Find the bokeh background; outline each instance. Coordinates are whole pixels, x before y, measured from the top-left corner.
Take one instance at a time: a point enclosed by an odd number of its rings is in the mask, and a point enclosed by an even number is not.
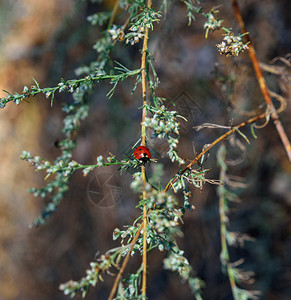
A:
[[[77,172],[72,178],[69,191],[58,211],[44,227],[29,230],[28,225],[41,210],[43,203],[28,193],[27,188],[43,186],[44,174],[34,172],[33,168],[18,158],[23,149],[52,160],[60,153],[55,143],[63,137],[61,131],[64,114],[61,110],[62,104],[70,100],[70,96],[62,95],[56,97],[53,108],[43,94],[17,106],[10,102],[0,114],[0,299],[10,300],[43,299],[68,299],[57,289],[60,283],[81,278],[97,253],[102,253],[118,244],[111,239],[113,229],[133,222],[140,212],[135,208],[138,197],[129,190],[130,172],[120,177],[117,168],[102,169],[87,177]],[[179,152],[182,157],[190,160],[204,145],[214,140],[222,131],[215,129],[205,129],[197,132],[193,127],[208,122],[226,125],[246,120],[249,112],[257,109],[264,101],[255,78],[247,52],[236,58],[226,58],[218,55],[215,45],[222,40],[221,32],[212,33],[205,39],[203,30],[204,18],[197,15],[197,22],[188,27],[185,6],[176,0],[150,37],[149,46],[155,55],[155,64],[160,80],[159,95],[173,100],[179,112],[189,120],[182,124]],[[237,189],[241,202],[233,205],[230,214],[230,229],[249,234],[256,241],[246,243],[244,248],[230,248],[231,260],[246,259],[242,267],[255,273],[255,282],[245,288],[261,290],[261,299],[276,300],[291,299],[291,166],[272,122],[264,128],[256,131],[258,139],[252,138],[248,129],[243,131],[252,139],[249,146],[241,139],[242,150],[233,144],[229,149],[229,174],[241,177],[245,187]],[[35,77],[42,87],[56,85],[60,78],[76,78],[74,69],[95,59],[97,54],[92,47],[101,30],[90,25],[85,18],[97,11],[113,9],[114,1],[106,1],[102,4],[85,1],[55,0],[48,1],[30,0],[0,0],[0,96],[7,95],[1,90],[22,91],[24,85],[31,86]],[[129,81],[120,85],[111,100],[105,98],[110,87],[107,83],[96,87],[91,97],[90,115],[83,123],[79,132],[78,147],[74,152],[74,159],[81,163],[94,163],[98,155],[107,155],[109,151],[120,157],[125,156],[140,135],[141,99],[139,88],[132,96],[133,82]],[[239,3],[259,59],[269,71],[264,73],[269,88],[287,98],[288,107],[280,116],[288,136],[291,137],[290,102],[290,65],[279,60],[271,61],[276,57],[285,57],[290,51],[290,0],[271,0],[261,1],[249,0]],[[193,190],[194,211],[186,214],[182,227],[184,234],[179,243],[194,270],[205,282],[204,299],[232,299],[228,278],[221,272],[218,198],[215,186],[205,185],[204,190]],[[163,252],[153,251],[149,256],[148,299],[193,299],[188,286],[175,275],[162,269]],[[130,69],[140,67],[140,43],[132,47],[118,44],[112,56]],[[177,172],[178,166],[170,163],[165,156],[166,144],[155,140],[149,140],[153,156],[164,165],[163,185]],[[202,2],[206,10],[218,5],[225,25],[239,32],[229,0]],[[105,281],[89,292],[88,299],[106,299],[114,279],[108,276]],[[219,174],[215,158],[217,148],[213,148],[205,166],[210,169],[209,178],[217,179]],[[127,269],[134,271],[140,262],[136,256]],[[96,197],[95,191],[111,197]],[[152,164],[149,173],[154,169]]]

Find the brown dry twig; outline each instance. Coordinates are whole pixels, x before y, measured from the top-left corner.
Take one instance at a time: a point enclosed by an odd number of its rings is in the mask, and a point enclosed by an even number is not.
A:
[[[125,258],[118,274],[115,280],[109,296],[108,299],[108,300],[112,300],[116,292],[119,282],[126,267],[130,258],[130,256],[136,243],[138,238],[139,238],[141,231],[143,228],[144,223],[141,223],[136,234],[135,235],[131,243],[131,245],[130,249]]]
[[[272,102],[265,80],[263,76],[255,50],[251,42],[250,36],[246,29],[237,1],[238,0],[232,0],[233,9],[238,23],[240,27],[245,39],[248,44],[248,49],[250,58],[252,62],[259,84],[261,90],[265,100],[269,108],[271,113],[271,117],[277,130],[288,156],[290,163],[291,161],[291,146],[288,138],[280,120],[277,112]]]
[[[245,126],[253,123],[261,119],[268,118],[269,114],[271,113],[267,110],[266,112],[249,119],[249,120],[243,122],[234,127],[222,135],[214,141],[207,147],[188,164],[178,175],[182,175],[188,170],[206,153],[213,147],[220,142],[225,139],[236,131]],[[178,177],[177,176],[172,179],[169,182],[163,192],[167,192],[178,179]],[[280,107],[278,110],[282,109]]]

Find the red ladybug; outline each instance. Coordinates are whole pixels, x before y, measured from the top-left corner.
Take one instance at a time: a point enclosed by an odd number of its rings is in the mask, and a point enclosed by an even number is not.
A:
[[[148,148],[144,146],[140,146],[136,148],[134,152],[134,157],[138,160],[142,162],[144,164],[146,164],[151,158],[151,154]]]

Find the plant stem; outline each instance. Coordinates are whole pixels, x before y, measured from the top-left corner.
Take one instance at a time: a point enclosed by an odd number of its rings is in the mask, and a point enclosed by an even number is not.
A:
[[[188,170],[206,153],[214,146],[226,138],[237,130],[249,124],[256,122],[257,120],[265,118],[268,114],[268,112],[265,112],[246,121],[241,123],[238,125],[234,127],[214,141],[197,156],[187,165],[187,167],[180,172],[179,175],[182,175]],[[177,175],[174,178],[170,180],[165,189],[164,192],[167,192],[178,179]]]
[[[145,139],[146,135],[144,121],[145,121],[146,113],[146,109],[145,105],[147,104],[146,95],[146,69],[145,71],[146,65],[146,61],[148,38],[148,33],[149,29],[146,27],[143,43],[142,56],[141,68],[142,82],[142,93],[143,101],[142,120],[142,145],[145,146]],[[150,9],[152,0],[149,0],[148,2],[148,6]]]
[[[111,17],[108,24],[108,29],[110,29],[112,25],[117,11],[119,4],[119,0],[116,0],[115,4],[113,8]]]
[[[265,101],[269,107],[271,112],[271,117],[277,130],[288,156],[290,163],[291,161],[291,146],[288,138],[280,120],[273,104],[269,93],[267,87],[266,83],[259,65],[259,62],[254,48],[251,42],[250,36],[246,29],[237,1],[238,0],[232,0],[233,9],[238,23],[241,29],[242,33],[245,33],[244,37],[248,43],[249,48],[248,49],[250,58],[252,62],[259,84],[261,90],[264,97]]]
[[[130,256],[140,234],[142,229],[144,225],[145,224],[141,223],[136,234],[135,235],[131,243],[131,247],[124,260],[120,270],[114,282],[114,284],[109,295],[108,300],[112,300],[116,292],[119,282],[126,267],[128,263]]]
[[[146,131],[144,123],[145,122],[146,112],[147,97],[146,96],[146,62],[148,39],[148,35],[149,29],[146,27],[145,33],[143,41],[142,58],[141,64],[142,86],[143,109],[142,112],[142,146],[145,146],[146,138]],[[146,204],[144,204],[143,209],[143,255],[142,259],[143,263],[142,291],[142,295],[146,297],[146,292],[147,270],[147,211]],[[146,180],[145,167],[143,164],[141,168],[142,173],[143,187],[144,187],[143,196],[144,201],[148,197],[145,190],[146,186]],[[152,4],[152,0],[148,0],[147,7],[150,8]]]
[[[230,264],[230,260],[227,242],[226,239],[227,230],[226,226],[227,220],[226,211],[226,207],[225,203],[227,200],[223,192],[218,192],[219,196],[219,206],[220,224],[221,246],[221,253],[220,257],[222,265],[226,266],[227,271],[230,284],[232,292],[234,299],[237,299],[236,294],[236,288],[237,288],[232,269]],[[221,165],[220,168],[220,174],[219,178],[221,182],[225,182],[226,173],[227,167]],[[222,143],[221,146],[222,148],[220,160],[225,161],[226,154],[225,147]]]
[[[142,295],[146,296],[146,290],[147,272],[147,211],[146,204],[144,204],[143,209],[143,255],[142,259],[143,263],[143,268],[142,287]],[[145,190],[143,193],[143,199],[146,199],[147,196]],[[143,167],[144,169],[144,166]]]

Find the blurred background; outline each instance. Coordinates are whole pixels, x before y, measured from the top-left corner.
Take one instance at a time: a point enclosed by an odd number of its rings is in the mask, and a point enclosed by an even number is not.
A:
[[[43,299],[67,299],[58,288],[60,283],[81,278],[97,253],[103,253],[119,243],[112,241],[112,231],[133,222],[140,213],[135,207],[139,197],[129,190],[130,172],[121,177],[117,168],[100,169],[84,178],[79,171],[71,178],[70,189],[57,212],[44,227],[29,229],[29,224],[41,211],[44,203],[27,192],[27,188],[44,186],[44,173],[35,173],[33,168],[18,158],[24,149],[53,161],[60,152],[55,143],[63,138],[61,131],[64,114],[61,109],[63,103],[70,101],[70,95],[57,95],[52,108],[43,94],[17,106],[10,102],[0,113],[0,299],[10,300]],[[177,1],[167,10],[167,18],[161,21],[150,34],[149,47],[155,56],[155,65],[160,81],[158,95],[172,100],[177,110],[189,120],[181,123],[181,141],[178,149],[181,157],[190,160],[208,143],[223,132],[215,128],[197,131],[193,128],[206,122],[224,125],[236,124],[247,119],[249,113],[264,103],[247,52],[235,58],[220,57],[215,47],[222,39],[221,32],[211,33],[206,41],[203,26],[205,19],[197,15],[197,22],[188,27],[185,6]],[[235,189],[241,201],[232,205],[229,229],[249,234],[255,241],[247,242],[244,248],[234,247],[230,248],[231,262],[244,257],[243,269],[255,272],[255,283],[243,287],[262,291],[261,299],[276,300],[291,299],[291,165],[272,122],[257,132],[257,141],[252,137],[248,128],[243,131],[252,140],[250,145],[240,138],[241,146],[231,145],[228,152],[229,174],[240,177],[245,187]],[[90,25],[86,18],[97,11],[112,9],[114,2],[55,0],[48,1],[28,0],[0,0],[0,95],[6,97],[4,90],[21,92],[24,85],[31,86],[35,77],[42,87],[56,85],[60,78],[76,78],[74,69],[97,58],[92,47],[100,35],[100,29]],[[131,96],[134,82],[125,81],[118,88],[110,101],[105,96],[110,88],[109,84],[98,85],[91,96],[90,115],[82,124],[73,158],[80,163],[94,164],[98,155],[107,155],[110,151],[120,158],[124,157],[140,135],[141,105],[141,94],[139,89]],[[246,0],[239,3],[259,59],[267,70],[264,74],[269,88],[287,98],[288,108],[279,116],[287,134],[291,138],[290,99],[290,64],[274,57],[285,57],[290,51],[291,32],[290,27],[290,0],[268,0],[264,1]],[[185,236],[179,240],[179,244],[198,276],[205,281],[204,299],[221,300],[232,299],[228,278],[221,272],[218,198],[215,185],[205,185],[202,191],[194,189],[192,202],[196,208],[193,212],[187,212],[182,227]],[[148,299],[193,299],[189,288],[176,275],[162,269],[164,254],[155,249],[149,256]],[[141,42],[133,47],[117,44],[113,54],[114,59],[131,69],[139,68]],[[148,140],[153,156],[164,165],[164,185],[179,169],[165,157],[167,146],[162,141]],[[220,15],[226,27],[232,27],[235,34],[239,30],[229,1],[202,1],[206,11],[219,4]],[[114,279],[109,276],[89,292],[87,299],[106,299]],[[204,167],[211,169],[208,178],[217,179],[219,175],[214,147]],[[127,270],[135,271],[141,260],[137,257],[132,260]],[[152,163],[149,174],[157,167]]]

